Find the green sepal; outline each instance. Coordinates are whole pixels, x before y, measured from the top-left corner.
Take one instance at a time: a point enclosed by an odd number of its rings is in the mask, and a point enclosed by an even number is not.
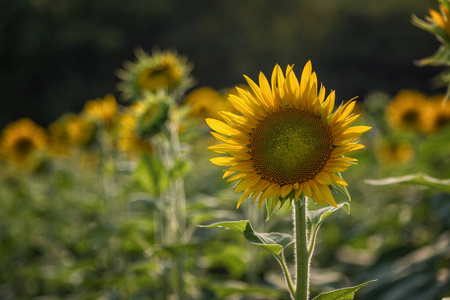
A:
[[[268,198],[265,200],[266,208],[266,213],[267,215],[265,221],[267,222],[270,218],[276,209],[275,210],[274,202],[274,198],[272,197],[273,198]]]
[[[450,47],[447,45],[443,45],[438,48],[438,49],[435,54],[432,55],[432,56],[421,59],[415,63],[419,66],[424,66],[428,65],[433,66],[450,66]]]
[[[267,222],[273,214],[275,211],[280,209],[284,206],[286,202],[290,204],[294,196],[294,192],[293,190],[290,194],[285,197],[279,197],[278,202],[275,206],[275,199],[274,197],[265,199],[266,211],[266,217],[265,221]]]
[[[202,225],[198,227],[207,228],[222,228],[243,233],[247,241],[256,246],[261,247],[267,250],[273,254],[273,255],[278,256],[284,248],[288,246],[294,242],[293,237],[290,235],[282,233],[259,233],[254,231],[249,221],[250,220],[244,220],[240,221],[221,222],[208,225]]]
[[[416,174],[412,174],[399,177],[391,177],[387,178],[379,179],[366,180],[365,182],[372,185],[388,185],[400,183],[405,183],[412,184],[423,185],[437,189],[445,192],[450,193],[450,179],[438,179],[430,176],[423,173],[418,173]]]
[[[366,282],[353,287],[344,288],[329,292],[322,293],[317,296],[312,300],[350,300],[354,299],[355,292],[356,292],[361,288],[377,280],[372,280],[367,282]]]
[[[308,217],[313,225],[317,227],[321,225],[324,221],[324,220],[330,216],[336,211],[343,207],[349,215],[350,213],[350,204],[347,202],[345,202],[340,204],[336,207],[331,206],[327,206],[327,207],[315,210],[308,210],[307,213]]]
[[[432,20],[432,18],[429,18],[429,22],[422,20],[416,16],[412,14],[412,21],[411,19],[412,24],[434,35],[439,42],[446,44],[450,44],[450,38],[447,34],[444,29],[443,29]]]
[[[166,191],[170,184],[169,175],[162,162],[157,158],[148,154],[143,154],[140,159],[137,167],[134,173],[135,179],[140,186],[148,193],[155,196],[158,196],[165,191]]]

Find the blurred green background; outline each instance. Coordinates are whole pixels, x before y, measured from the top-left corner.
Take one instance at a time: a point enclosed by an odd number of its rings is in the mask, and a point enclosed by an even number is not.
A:
[[[434,92],[428,80],[439,71],[433,68],[418,68],[412,61],[433,54],[439,43],[430,35],[411,25],[410,18],[412,13],[422,18],[430,7],[437,8],[435,0],[358,1],[354,0],[288,0],[281,2],[265,0],[236,1],[222,0],[212,1],[192,0],[188,2],[179,0],[150,1],[132,0],[125,1],[53,0],[2,1],[0,16],[0,126],[26,115],[44,126],[64,113],[79,110],[86,100],[103,96],[107,93],[117,93],[115,72],[124,61],[134,59],[133,50],[138,46],[149,52],[155,48],[176,50],[181,54],[186,55],[194,65],[193,73],[199,85],[220,88],[243,82],[242,73],[254,78],[259,71],[270,72],[275,64],[296,64],[299,68],[312,59],[314,69],[328,89],[336,90],[338,99],[343,100],[358,96],[362,99],[372,90],[382,90],[394,95],[400,88],[412,88],[425,92]]]

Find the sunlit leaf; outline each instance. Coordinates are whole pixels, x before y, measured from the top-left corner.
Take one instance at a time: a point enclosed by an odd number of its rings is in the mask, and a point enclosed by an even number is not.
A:
[[[208,225],[199,225],[199,227],[208,228],[221,228],[234,231],[243,232],[249,222],[248,220],[243,220],[239,221],[236,221],[220,222]]]
[[[345,202],[340,204],[339,203],[338,207],[328,206],[327,207],[315,210],[308,210],[307,215],[308,213],[308,217],[315,226],[320,226],[326,218],[327,218],[331,215],[336,211],[343,207],[348,212],[346,213],[350,213],[350,207],[349,203]]]
[[[402,183],[414,184],[423,185],[437,189],[443,191],[450,193],[450,179],[438,179],[427,175],[422,173],[418,173],[416,174],[412,174],[399,177],[392,177],[380,179],[376,179],[366,180],[366,183],[373,185],[388,185]]]
[[[254,231],[249,221],[247,219],[242,221],[236,221],[213,223],[215,224],[201,226],[199,227],[210,228],[222,228],[230,230],[242,232],[247,241],[256,246],[261,247],[269,251],[275,255],[279,255],[281,251],[286,247],[294,242],[292,236],[282,233],[259,233]]]
[[[354,299],[355,292],[359,290],[360,288],[365,286],[377,280],[373,280],[357,285],[357,286],[340,289],[333,291],[319,294],[318,296],[313,299],[314,300],[350,300]]]

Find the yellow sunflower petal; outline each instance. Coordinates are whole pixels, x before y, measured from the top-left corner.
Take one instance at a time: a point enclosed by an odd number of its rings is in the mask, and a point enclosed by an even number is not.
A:
[[[236,134],[240,134],[241,132],[233,128],[227,124],[221,121],[215,119],[209,118],[207,119],[206,120],[207,124],[214,130],[219,133],[229,136]]]
[[[238,163],[237,160],[233,157],[217,157],[215,158],[211,158],[210,161],[214,164],[221,166],[233,166],[237,164]]]
[[[331,173],[332,174],[330,174],[333,181],[334,182],[341,185],[346,186],[348,186],[347,182],[345,180],[338,176]]]
[[[257,176],[252,176],[254,177],[247,178],[243,180],[239,183],[235,189],[235,193],[241,192],[242,191],[246,189],[251,189],[261,178]]]
[[[252,190],[251,189],[247,189],[242,195],[239,200],[237,205],[237,209],[238,209],[243,201],[244,200],[252,193]]]

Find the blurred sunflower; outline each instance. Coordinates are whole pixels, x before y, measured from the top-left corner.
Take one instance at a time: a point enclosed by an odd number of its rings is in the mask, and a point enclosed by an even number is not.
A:
[[[36,124],[30,119],[24,118],[7,125],[3,130],[1,134],[1,148],[7,158],[11,160],[16,165],[20,167],[24,166],[29,163],[35,155],[47,148],[47,135],[44,129]]]
[[[387,121],[390,126],[395,129],[406,130],[413,130],[421,132],[428,132],[428,122],[427,120],[431,115],[429,102],[426,96],[414,90],[401,90],[389,104],[385,112]]]
[[[438,12],[432,9],[428,10],[431,17],[430,21],[435,23],[436,24],[445,31],[448,36],[450,36],[450,15],[449,6],[448,8],[449,3],[445,1],[444,1],[439,5],[440,11],[441,12]]]
[[[395,142],[382,142],[377,148],[375,152],[377,159],[381,164],[385,166],[400,165],[405,164],[409,162],[413,159],[414,155],[414,147],[410,143],[402,141],[397,141]]]
[[[151,152],[151,147],[148,140],[154,135],[161,131],[164,124],[168,120],[170,105],[170,100],[166,94],[162,93],[157,94],[147,94],[146,98],[133,104],[121,117],[119,122],[118,141],[118,146],[120,150],[127,152],[133,155],[142,153],[143,152]]]
[[[325,100],[325,89],[318,90],[317,77],[309,61],[304,68],[300,83],[289,64],[286,71],[286,78],[277,64],[272,72],[271,87],[264,74],[260,73],[259,86],[249,78],[245,77],[251,89],[250,92],[237,87],[238,95],[230,95],[229,100],[243,116],[224,111],[219,112],[225,122],[210,118],[206,120],[208,124],[215,132],[211,132],[222,144],[209,147],[213,151],[230,155],[211,159],[214,164],[230,167],[225,171],[224,177],[232,176],[227,181],[240,181],[234,192],[244,192],[238,203],[238,207],[246,197],[253,196],[253,202],[259,197],[259,208],[266,198],[274,198],[274,208],[280,200],[282,204],[289,199],[297,199],[303,194],[321,205],[325,202],[333,206],[337,206],[328,186],[333,184],[348,185],[338,174],[346,170],[356,159],[344,157],[345,153],[363,148],[356,140],[361,134],[371,128],[367,126],[349,126],[360,116],[351,114],[356,102],[350,101],[339,107],[332,115],[335,99],[334,91]]]
[[[145,52],[141,48],[135,51],[137,62],[126,62],[123,69],[119,70],[117,74],[122,81],[117,87],[123,94],[124,98],[134,100],[138,99],[144,95],[144,92],[155,92],[159,90],[164,90],[172,92],[183,92],[191,86],[193,81],[189,74],[192,68],[187,62],[186,58],[178,56],[177,53],[168,51],[161,52],[156,50],[150,55]]]
[[[103,99],[99,98],[94,100],[90,100],[85,104],[84,108],[84,112],[87,117],[106,126],[109,129],[114,128],[117,116],[117,103],[116,98],[111,94],[107,94]]]
[[[57,155],[68,156],[69,154],[70,143],[69,141],[68,128],[69,120],[77,117],[73,114],[65,114],[55,121],[51,123],[48,127],[49,139],[49,150],[52,155]]]
[[[68,119],[67,128],[67,135],[69,143],[75,146],[84,147],[90,146],[95,140],[96,128],[95,124],[83,116],[73,115]]]
[[[439,96],[432,97],[430,105],[431,105],[431,110],[430,117],[428,120],[429,125],[428,127],[429,133],[433,134],[439,132],[443,128],[450,125],[450,105],[449,101],[444,104],[443,100],[445,96],[441,95]]]
[[[227,95],[235,93],[237,95],[236,87],[229,89],[222,93],[210,87],[201,87],[192,91],[187,95],[185,99],[184,104],[191,106],[189,115],[194,118],[204,119],[207,118],[220,118],[219,111],[224,111],[237,112],[233,105],[227,100]]]

